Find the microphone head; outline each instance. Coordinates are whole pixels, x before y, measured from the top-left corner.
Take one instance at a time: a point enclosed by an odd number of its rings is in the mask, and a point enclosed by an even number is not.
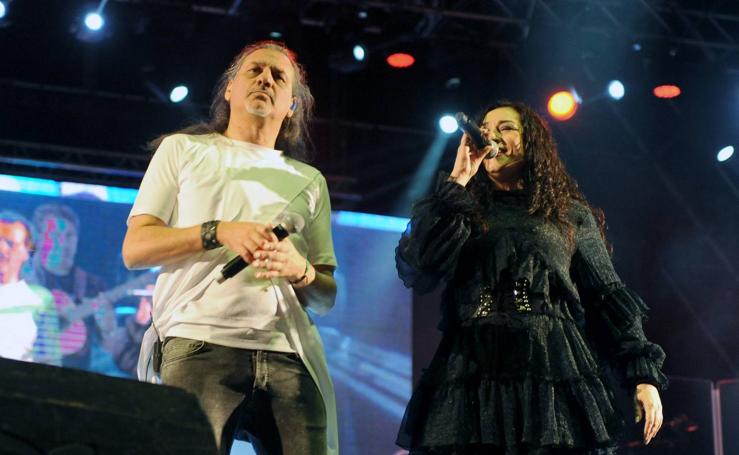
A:
[[[491,149],[485,157],[484,159],[486,160],[493,159],[500,153],[500,147],[499,143],[494,140],[489,141],[489,143],[491,147]]]
[[[296,213],[292,212],[284,212],[276,217],[273,223],[276,226],[281,226],[290,234],[297,233],[301,231],[305,226],[305,222],[304,218],[300,215]]]
[[[468,116],[462,112],[457,112],[454,117],[457,121],[460,129],[468,135],[475,146],[478,150],[482,150],[484,148],[493,145],[495,154],[497,155],[498,151],[494,144],[494,142],[486,138],[475,123],[471,122]]]
[[[455,115],[455,118],[459,124],[465,123],[463,124],[469,123],[469,119],[465,113],[461,112],[457,112]]]

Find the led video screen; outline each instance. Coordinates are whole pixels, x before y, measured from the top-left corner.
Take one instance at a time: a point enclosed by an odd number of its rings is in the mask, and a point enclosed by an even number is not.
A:
[[[120,377],[134,377],[141,336],[150,323],[151,298],[157,270],[130,271],[124,267],[120,251],[129,211],[136,194],[135,190],[5,175],[0,176],[0,357],[10,358],[85,370]],[[339,290],[335,308],[324,317],[312,316],[322,336],[337,396],[341,454],[395,454],[394,438],[411,390],[411,294],[396,276],[393,257],[395,245],[406,223],[404,219],[349,212],[333,212],[332,219],[334,242],[339,266],[335,274]],[[237,442],[232,453],[252,453],[247,444]]]

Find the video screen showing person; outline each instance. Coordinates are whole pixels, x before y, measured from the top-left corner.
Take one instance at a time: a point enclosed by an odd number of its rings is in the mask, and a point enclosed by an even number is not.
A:
[[[137,190],[5,175],[0,175],[0,357],[80,369],[120,377],[135,377],[141,338],[150,324],[153,290],[158,270],[129,271],[124,267],[120,252],[129,213]],[[313,318],[323,338],[330,372],[335,385],[340,425],[341,453],[395,453],[394,437],[411,391],[411,293],[395,275],[394,248],[407,223],[405,219],[349,212],[332,212],[332,226],[338,266],[335,275],[339,290],[335,307],[325,316]]]
[[[2,278],[0,326],[12,328],[3,332],[0,348],[2,357],[81,369],[117,376],[130,376],[134,374],[140,336],[148,326],[151,288],[156,278],[155,271],[131,272],[125,269],[120,258],[120,246],[131,199],[136,191],[12,176],[0,176],[0,272]]]

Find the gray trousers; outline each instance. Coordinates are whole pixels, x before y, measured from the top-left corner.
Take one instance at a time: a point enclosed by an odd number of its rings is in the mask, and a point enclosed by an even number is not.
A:
[[[161,373],[162,381],[168,385],[179,387],[196,395],[212,426],[220,454],[229,455],[235,434],[246,434],[258,455],[323,455],[327,450],[325,406],[319,390],[298,354],[233,348],[191,339],[168,337],[163,343]]]

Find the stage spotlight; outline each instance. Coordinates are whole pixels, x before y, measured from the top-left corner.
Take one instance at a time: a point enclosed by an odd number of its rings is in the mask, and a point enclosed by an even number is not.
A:
[[[609,96],[615,100],[621,100],[625,94],[625,88],[622,82],[618,80],[612,80],[608,86],[608,90]]]
[[[270,38],[275,39],[279,39],[283,36],[281,32],[277,31],[273,31],[269,33]]]
[[[187,96],[189,92],[188,88],[183,85],[178,85],[171,90],[169,97],[170,101],[174,103],[178,103],[184,100]]]
[[[96,12],[88,13],[85,17],[84,22],[86,26],[89,30],[96,31],[100,30],[104,25],[104,18]]]
[[[729,159],[733,155],[734,151],[734,147],[732,146],[727,146],[723,148],[717,153],[717,159],[719,162],[723,162]]]
[[[411,66],[415,63],[415,59],[412,55],[405,53],[395,53],[388,56],[386,60],[388,64],[392,67],[397,68],[406,68]]]
[[[661,85],[654,88],[653,91],[654,96],[664,99],[669,99],[677,97],[681,94],[681,90],[679,86],[675,85]]]
[[[577,110],[578,104],[575,97],[571,91],[559,91],[551,96],[547,104],[547,108],[550,115],[556,120],[563,121],[568,120],[574,116]]]
[[[448,114],[444,114],[439,120],[439,126],[442,131],[447,134],[452,134],[458,130],[458,125],[457,121],[454,116]]]
[[[356,61],[362,61],[365,59],[367,52],[365,47],[359,44],[355,44],[353,48],[352,53]]]
[[[0,19],[4,18],[6,14],[7,10],[5,2],[1,1],[0,2]]]
[[[446,89],[456,89],[460,87],[461,83],[462,82],[460,77],[451,77],[446,81],[444,85]]]
[[[574,87],[571,87],[569,91],[577,106],[583,103],[583,100]]]
[[[350,44],[342,45],[340,50],[329,56],[329,66],[333,69],[343,73],[352,73],[363,69],[367,66],[369,55],[367,48],[360,42],[355,41]]]

